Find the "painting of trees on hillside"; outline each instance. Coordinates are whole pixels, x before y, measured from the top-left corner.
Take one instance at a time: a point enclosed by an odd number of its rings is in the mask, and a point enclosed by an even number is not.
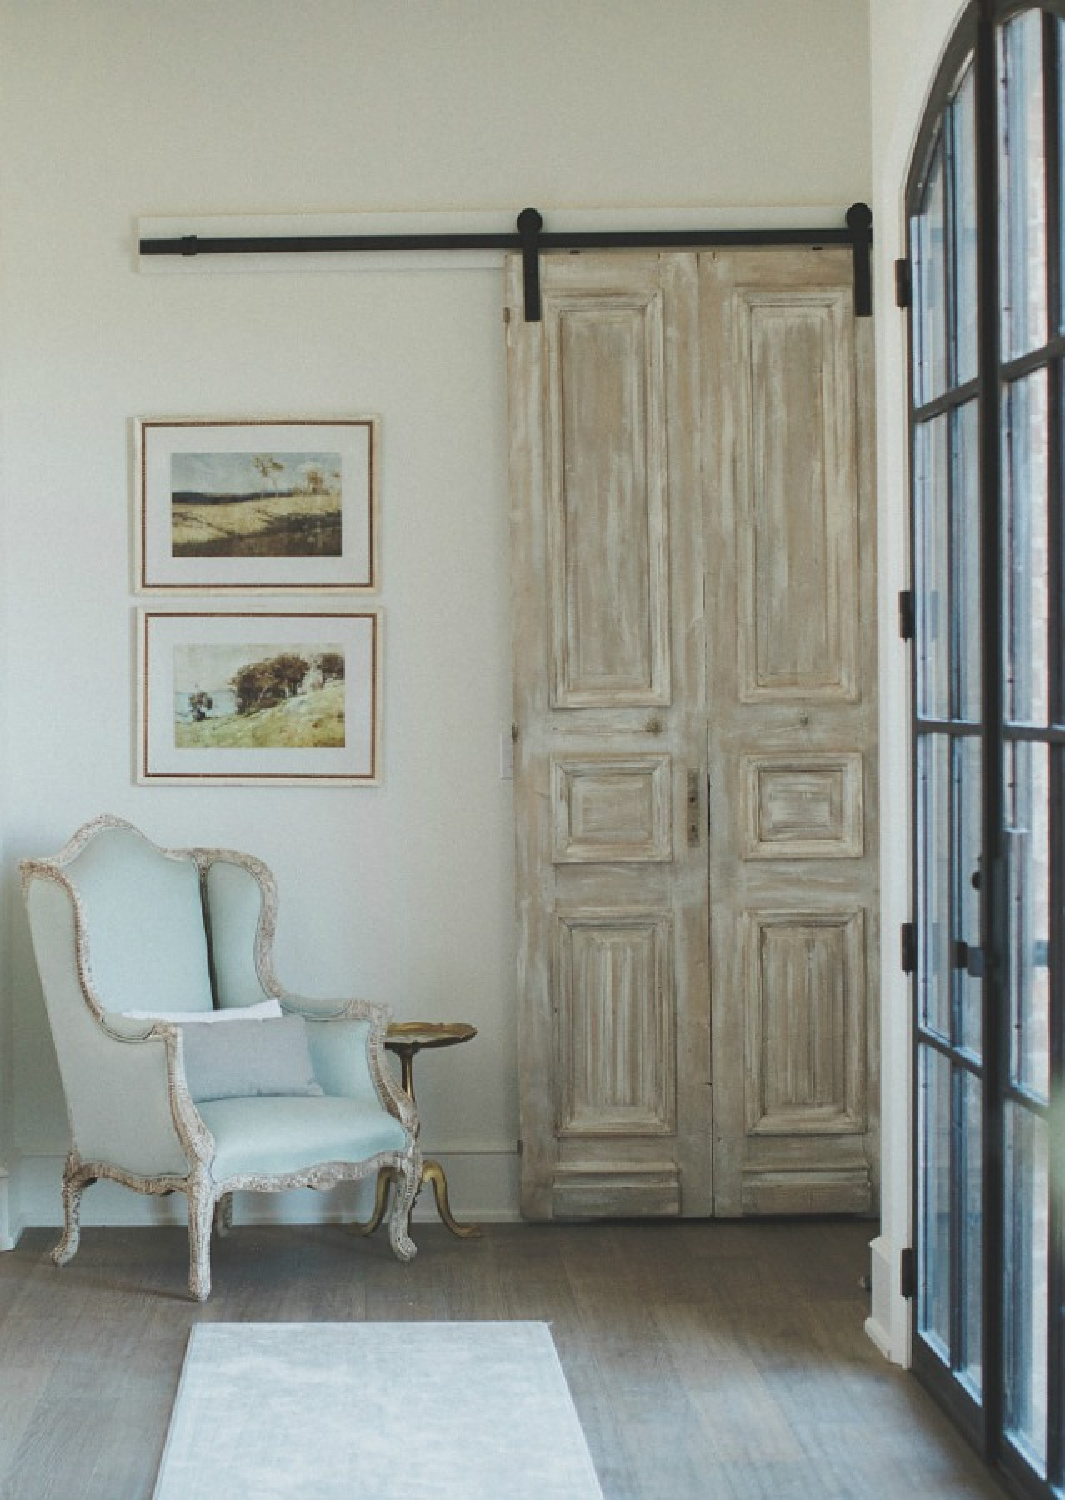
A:
[[[174,730],[176,748],[240,749],[255,746],[262,748],[341,747],[345,744],[344,717],[345,659],[341,645],[245,645],[237,646],[177,645],[174,649]]]
[[[139,676],[140,779],[178,782],[215,780],[238,785],[266,780],[376,783],[379,774],[380,616],[375,610],[272,613],[220,609],[203,613],[181,610],[141,611]]]

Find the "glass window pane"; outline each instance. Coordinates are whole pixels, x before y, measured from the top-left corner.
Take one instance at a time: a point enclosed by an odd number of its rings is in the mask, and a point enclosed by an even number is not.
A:
[[[949,660],[950,656],[949,589],[950,564],[948,482],[948,452],[949,418],[945,415],[919,425],[914,433],[914,508],[916,535],[915,593],[918,713],[926,718],[947,719],[950,711]]]
[[[1004,663],[1007,717],[1015,723],[1046,724],[1048,713],[1048,450],[1047,371],[1042,369],[1008,387],[1003,404],[1004,526]]]
[[[1012,1047],[1011,1072],[1012,1079],[1046,1097],[1049,1087],[1049,945],[1050,878],[1049,837],[1049,753],[1046,744],[1018,743],[1007,746],[1006,785],[1010,954],[1009,963]]]
[[[1010,359],[1044,343],[1047,337],[1045,148],[1043,120],[1042,11],[1035,7],[1018,16],[1001,30],[1001,70],[1002,88],[999,126],[1000,194],[1006,212],[1001,216],[1000,251],[1002,270],[1002,340],[1004,357]]]
[[[1005,1273],[1006,1335],[1006,1427],[1012,1439],[1041,1473],[1045,1471],[1046,1447],[1048,1332],[1048,1234],[1049,1212],[1047,1130],[1045,1122],[1018,1104],[1007,1104],[1006,1129]]]
[[[950,1360],[951,1136],[951,1064],[934,1050],[924,1046],[920,1054],[919,1077],[919,1176],[921,1205],[918,1266],[918,1328],[945,1362]]]
[[[956,740],[954,747],[954,838],[955,880],[953,950],[957,1006],[955,1038],[960,1045],[979,1055],[982,1041],[982,990],[983,956],[980,926],[980,895],[972,880],[981,872],[982,817],[981,743],[976,737]]]
[[[914,288],[912,330],[914,403],[920,406],[945,390],[947,375],[946,358],[945,198],[943,142],[939,133],[934,146],[920,211],[911,222],[911,258],[914,269]]]
[[[982,1197],[982,1124],[983,1092],[980,1080],[965,1072],[961,1074],[962,1103],[960,1136],[963,1222],[961,1229],[961,1275],[963,1307],[960,1372],[978,1395],[982,1387],[982,1330],[983,1266],[982,1243],[983,1220]]]
[[[953,489],[951,510],[952,540],[952,568],[955,704],[954,717],[974,722],[982,718],[981,684],[981,652],[983,635],[981,621],[978,421],[977,403],[973,400],[955,412],[952,419],[952,449]]]
[[[974,70],[970,62],[951,109],[952,130],[954,223],[954,252],[955,364],[953,383],[958,386],[974,378],[977,372],[977,317],[975,110]]]
[[[920,1020],[927,1028],[950,1040],[951,1033],[951,914],[949,797],[951,768],[949,739],[942,735],[922,735],[917,745],[918,910],[919,948],[917,974]]]

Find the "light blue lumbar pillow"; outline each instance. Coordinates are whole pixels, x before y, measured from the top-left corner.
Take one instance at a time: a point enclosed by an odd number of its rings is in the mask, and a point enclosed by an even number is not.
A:
[[[278,1019],[233,1021],[223,1026],[203,1026],[192,1022],[181,1025],[186,1080],[192,1100],[198,1102],[237,1097],[288,1096],[320,1096],[324,1092],[314,1077],[304,1017],[294,1015]]]

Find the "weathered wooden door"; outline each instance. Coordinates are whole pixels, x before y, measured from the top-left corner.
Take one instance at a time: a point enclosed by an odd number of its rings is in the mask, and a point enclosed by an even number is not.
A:
[[[853,318],[850,256],[846,251],[766,250],[707,255],[700,259],[704,396],[702,429],[709,667],[709,889],[712,906],[712,1069],[714,1081],[715,1213],[865,1212],[875,1207],[878,1168],[875,1003],[878,907],[875,609],[876,589],[871,418],[871,320]]]
[[[783,279],[767,284],[761,261],[684,254],[545,257],[542,263],[542,323],[523,322],[520,262],[507,268],[511,457],[523,1212],[534,1218],[727,1213],[869,1207],[866,974],[872,973],[868,761],[872,683],[865,640],[872,640],[868,494],[858,482],[860,438],[848,261],[792,251],[770,263]],[[855,1190],[856,1152],[864,1165],[865,1198]]]

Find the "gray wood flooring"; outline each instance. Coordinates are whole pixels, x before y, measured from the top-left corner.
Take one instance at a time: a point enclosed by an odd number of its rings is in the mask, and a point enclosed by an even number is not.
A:
[[[198,1321],[541,1319],[549,1321],[607,1500],[672,1500],[763,1497],[767,1500],[1003,1495],[911,1377],[884,1362],[863,1332],[870,1223],[820,1222],[491,1226],[480,1240],[458,1241],[437,1225],[416,1225],[419,1257],[407,1267],[392,1259],[383,1230],[368,1242],[339,1227],[239,1228],[213,1249],[215,1292],[202,1308],[185,1298],[186,1238],[179,1230],[85,1230],[79,1257],[61,1272],[46,1257],[55,1232],[31,1231],[0,1262],[0,1495],[6,1500],[138,1500],[151,1494],[190,1328]]]

